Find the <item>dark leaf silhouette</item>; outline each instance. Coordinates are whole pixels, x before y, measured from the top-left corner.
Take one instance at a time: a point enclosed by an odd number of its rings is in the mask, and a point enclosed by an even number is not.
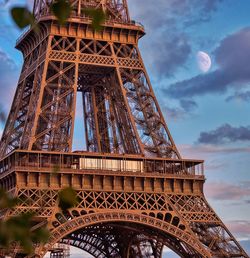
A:
[[[105,20],[106,16],[103,10],[101,9],[95,9],[87,8],[89,9],[84,9],[83,11],[84,13],[92,18],[92,26],[95,30],[100,31],[102,28],[102,24]]]
[[[0,247],[9,248],[14,242],[19,243],[25,253],[29,254],[33,253],[34,249],[34,243],[44,243],[48,242],[49,236],[49,232],[47,228],[43,227],[37,229],[32,232],[32,221],[35,214],[33,213],[25,213],[17,216],[11,217],[5,221],[0,221]]]
[[[75,190],[70,187],[69,187],[62,190],[58,193],[59,199],[59,203],[58,205],[63,211],[71,208],[75,206],[78,202],[78,200],[77,195]]]
[[[33,218],[33,214],[31,213],[27,213],[16,216],[10,218],[6,221],[1,221],[0,228],[0,246],[3,246],[8,248],[13,242],[18,242],[26,253],[32,253],[33,249],[33,246],[30,234],[31,219]]]
[[[35,243],[47,243],[50,236],[49,230],[47,228],[43,227],[38,229],[33,232],[32,233],[32,241]]]
[[[19,28],[23,29],[24,28],[29,25],[34,25],[35,23],[35,18],[33,14],[25,7],[18,6],[11,9],[11,15],[13,20]],[[58,0],[54,2],[53,2],[51,6],[51,10],[52,12],[58,20],[59,24],[63,24],[66,22],[70,15],[72,8],[68,0]],[[83,10],[84,13],[92,18],[92,27],[96,30],[98,31],[102,29],[102,24],[105,20],[106,16],[104,11],[101,9],[99,9],[88,8]],[[36,30],[36,27],[33,28]]]
[[[65,0],[58,0],[52,4],[51,9],[53,13],[56,17],[58,20],[60,24],[64,24],[69,17],[71,12],[71,6],[69,2]]]
[[[8,195],[8,193],[7,193],[2,189],[0,189],[0,209],[11,208],[15,207],[18,202],[19,202],[18,198],[14,198]]]
[[[25,253],[32,254],[34,250],[34,243],[46,243],[48,240],[50,235],[48,229],[45,227],[40,227],[32,231],[32,226],[34,226],[34,213],[25,213],[11,217],[6,220],[0,221],[0,247],[7,248],[7,249],[15,242],[19,243]],[[25,27],[31,25],[36,31],[35,17],[26,7],[16,6],[11,9],[11,15],[13,20],[19,28],[23,29]],[[68,0],[58,0],[52,3],[51,8],[52,13],[54,14],[60,24],[64,24],[69,17],[72,9]],[[58,196],[59,202],[58,206],[64,211],[77,205],[78,201],[77,195],[74,189],[69,187],[59,191]],[[82,11],[92,18],[92,27],[98,31],[102,29],[102,24],[105,20],[106,16],[102,9],[86,9]],[[21,200],[11,197],[2,189],[0,189],[0,209],[7,209],[14,208]],[[4,122],[6,119],[5,113],[0,108],[0,122]],[[52,173],[57,173],[59,170],[59,166],[54,166]]]
[[[11,15],[14,21],[18,27],[22,29],[29,25],[35,24],[34,23],[35,19],[32,13],[25,7],[13,7],[11,10]]]

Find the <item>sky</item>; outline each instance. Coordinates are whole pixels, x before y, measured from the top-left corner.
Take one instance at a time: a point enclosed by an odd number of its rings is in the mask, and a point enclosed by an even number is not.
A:
[[[141,40],[139,45],[143,59],[153,87],[169,128],[182,157],[201,159],[205,160],[205,173],[206,177],[205,194],[209,202],[223,221],[246,249],[250,252],[250,114],[250,22],[249,18],[250,0],[128,0],[131,18],[145,25],[146,34]],[[21,33],[10,20],[8,10],[11,5],[20,4],[31,4],[24,1],[11,1],[6,5],[3,0],[0,1],[0,105],[8,112],[22,64],[22,56],[14,49],[15,41]],[[198,52],[205,52],[208,56],[205,60],[211,59],[211,67],[202,67],[202,59],[197,57]],[[77,126],[75,142],[75,149],[79,140],[81,127]]]

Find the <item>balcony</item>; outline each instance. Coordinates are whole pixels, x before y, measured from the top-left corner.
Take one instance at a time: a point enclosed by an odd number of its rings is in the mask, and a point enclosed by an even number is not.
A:
[[[113,174],[119,174],[123,175],[130,174],[137,174],[143,176],[148,175],[182,177],[204,177],[203,161],[199,160],[176,159],[156,158],[150,158],[137,155],[126,155],[84,152],[73,152],[69,153],[37,151],[30,151],[16,150],[0,161],[0,177],[1,177],[12,171],[26,171],[37,172],[42,171],[47,172],[60,171],[64,173],[84,173],[84,172],[96,174],[102,173]]]

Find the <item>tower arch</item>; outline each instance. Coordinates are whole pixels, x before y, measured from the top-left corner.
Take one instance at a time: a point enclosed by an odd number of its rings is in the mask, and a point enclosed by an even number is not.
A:
[[[47,223],[50,227],[51,237],[49,244],[37,248],[37,255],[42,256],[53,244],[67,238],[74,241],[81,241],[81,230],[94,230],[89,243],[94,239],[103,243],[104,249],[100,246],[96,246],[96,250],[105,253],[122,249],[116,239],[125,232],[131,234],[130,241],[126,245],[131,252],[144,252],[148,247],[155,250],[155,257],[158,257],[164,243],[183,257],[249,257],[205,200],[203,190],[205,180],[202,160],[190,160],[182,159],[171,135],[155,95],[138,48],[138,42],[145,34],[144,27],[130,19],[127,6],[127,0],[68,0],[72,5],[72,13],[64,25],[59,24],[51,12],[50,6],[54,0],[34,0],[34,17],[41,28],[37,33],[32,26],[17,42],[16,47],[23,53],[24,61],[16,92],[0,143],[0,186],[22,200],[15,208],[1,214],[1,219],[27,212],[35,212],[34,229]],[[86,150],[72,152],[72,143],[76,112],[76,92],[81,92],[83,100],[83,110],[86,146]],[[58,192],[66,187],[73,187],[78,193],[80,201],[72,215],[61,216],[58,212],[57,201]],[[97,31],[91,27],[91,18],[85,16],[83,9],[88,7],[105,9],[108,17],[103,23],[103,31]],[[105,239],[98,232],[98,227],[112,231],[108,236],[113,238],[113,246],[105,247]],[[24,250],[14,249],[18,257],[25,257]],[[150,232],[154,232],[154,242],[149,239]],[[145,249],[140,248],[141,243],[145,244]]]
[[[142,241],[154,240],[157,242],[161,243],[160,249],[165,245],[181,256],[186,257],[185,252],[193,253],[197,257],[211,257],[211,254],[202,245],[198,243],[196,237],[187,229],[181,229],[175,226],[174,223],[167,222],[147,215],[134,213],[127,211],[129,212],[110,212],[92,213],[75,217],[75,218],[68,220],[51,230],[51,236],[49,242],[43,247],[38,249],[36,252],[43,255],[56,243],[61,241],[86,251],[95,256],[96,253],[106,255],[105,250],[100,248],[102,244],[104,248],[105,244],[98,234],[98,230],[106,232],[107,240],[112,243],[111,247],[113,251],[118,253],[121,252],[121,247],[115,238],[117,237],[117,231],[123,237],[122,241],[127,243],[126,249],[133,247],[133,241],[141,242],[137,238],[141,236]],[[93,236],[86,239],[81,239],[81,229],[90,236],[93,234]],[[128,239],[122,234],[123,230],[132,234]],[[98,241],[93,245],[93,239]]]

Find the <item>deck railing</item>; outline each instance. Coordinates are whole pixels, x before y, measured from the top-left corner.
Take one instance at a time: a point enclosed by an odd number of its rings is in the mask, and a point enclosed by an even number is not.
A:
[[[179,160],[175,159],[157,158],[150,158],[137,155],[126,155],[104,154],[85,152],[79,152],[67,153],[26,151],[16,150],[0,161],[0,174],[4,173],[12,169],[19,170],[19,169],[26,170],[42,170],[51,171],[56,170],[65,172],[66,171],[107,171],[125,173],[129,172],[134,173],[145,173],[168,174],[199,176],[204,176],[203,161],[199,160],[191,160],[183,159]]]
[[[125,23],[117,22],[119,21],[108,19],[110,20],[107,20],[102,24],[108,27],[117,27],[126,28],[129,26],[134,26],[135,29],[138,29],[144,32],[144,25],[139,22],[132,20]],[[80,15],[74,15],[72,14],[69,19],[69,21],[74,22],[79,21],[82,23],[91,24],[92,20],[92,19],[86,16]],[[47,14],[42,14],[37,17],[37,22],[41,21],[52,20],[56,20],[56,17],[49,13]],[[29,34],[32,29],[31,25],[30,27],[29,25],[18,38],[16,41],[16,45],[17,45]]]

